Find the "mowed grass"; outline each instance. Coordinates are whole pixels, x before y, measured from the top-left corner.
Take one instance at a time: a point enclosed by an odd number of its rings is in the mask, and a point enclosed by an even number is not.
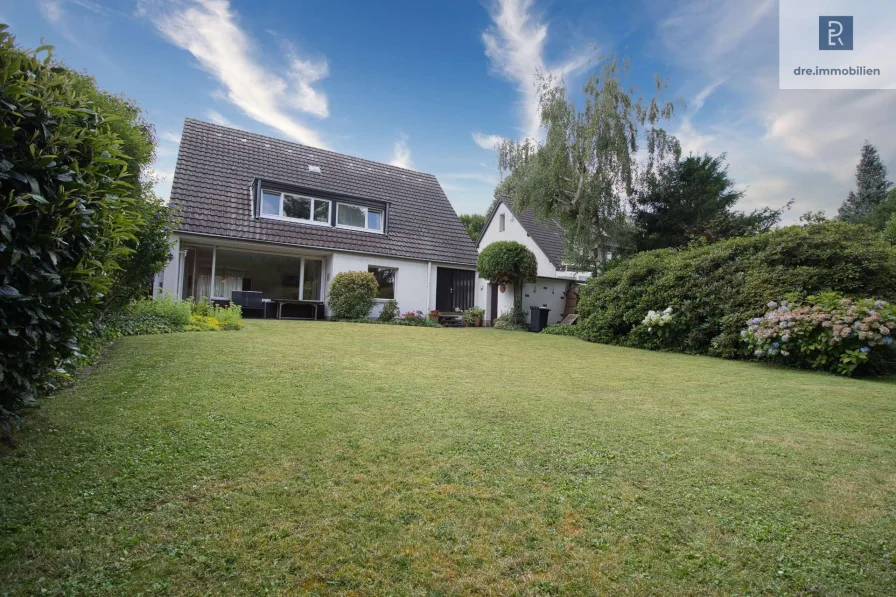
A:
[[[431,329],[332,323],[250,321],[243,332],[197,333],[123,339],[94,371],[29,415],[17,448],[0,456],[0,594],[101,595],[886,595],[896,590],[896,382],[851,380],[742,363],[589,344],[570,338],[479,329]]]

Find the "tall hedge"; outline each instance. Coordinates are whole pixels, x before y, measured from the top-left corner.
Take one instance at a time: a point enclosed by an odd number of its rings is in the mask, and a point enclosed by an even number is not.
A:
[[[711,245],[677,251],[671,249],[645,252],[608,267],[607,271],[591,280],[582,288],[580,306],[584,338],[599,342],[734,358],[743,353],[741,333],[747,319],[760,316],[767,311],[767,302],[793,295],[804,296],[832,290],[848,297],[896,300],[896,250],[871,229],[840,222],[829,222],[805,227],[791,226],[755,236],[732,239]],[[650,310],[659,312],[671,306],[674,313],[670,328],[659,334],[644,334],[640,324]]]
[[[56,375],[65,375],[81,354],[81,340],[89,335],[120,262],[129,251],[124,244],[133,241],[141,219],[133,208],[133,189],[120,141],[80,87],[78,78],[70,71],[53,63],[48,47],[30,53],[18,49],[4,26],[0,27],[0,200],[4,209],[0,226],[0,423],[7,427],[17,408],[34,400],[40,391],[53,384]]]

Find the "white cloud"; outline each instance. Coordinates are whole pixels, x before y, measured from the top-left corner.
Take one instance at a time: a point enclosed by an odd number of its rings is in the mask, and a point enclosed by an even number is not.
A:
[[[217,111],[213,110],[208,110],[206,113],[207,118],[213,123],[218,125],[227,127],[232,128],[239,128],[233,123]]]
[[[402,134],[393,144],[393,151],[389,163],[394,166],[413,170],[414,166],[411,156],[411,152],[408,143],[409,139],[406,134]]]
[[[60,0],[40,0],[39,7],[41,14],[44,18],[54,24],[60,22],[66,14]]]
[[[790,91],[778,89],[777,39],[778,31],[776,3],[770,0],[748,4],[740,0],[692,0],[676,7],[657,22],[658,32],[668,52],[691,77],[687,84],[703,88],[692,101],[692,111],[680,119],[677,134],[686,150],[728,154],[729,172],[747,192],[742,209],[766,206],[779,207],[791,197],[797,202],[785,219],[792,222],[808,210],[823,210],[833,214],[854,184],[853,177],[864,139],[876,145],[891,171],[896,170],[896,98],[891,91]],[[727,92],[724,105],[718,104],[710,115],[700,109],[713,101],[721,79]],[[657,2],[657,11],[668,10],[668,3]]]
[[[587,65],[595,54],[595,50],[575,55],[563,64],[547,65],[544,56],[544,48],[548,33],[548,26],[532,14],[532,0],[496,0],[489,12],[493,23],[482,35],[485,51],[495,72],[515,85],[520,94],[521,133],[524,138],[538,139],[540,130],[539,100],[535,82],[537,72],[558,77],[578,71]]]
[[[318,147],[325,147],[325,143],[318,132],[299,122],[291,111],[295,110],[321,118],[328,116],[328,107],[326,95],[312,86],[329,73],[326,61],[302,60],[291,51],[285,57],[287,64],[285,79],[275,70],[266,66],[270,60],[258,58],[252,41],[238,23],[238,19],[227,0],[191,0],[154,3],[144,0],[138,6],[138,14],[149,18],[165,38],[173,44],[190,52],[203,70],[211,74],[223,87],[223,95],[249,117],[276,130],[297,142]]]
[[[181,135],[175,133],[169,132],[164,132],[159,136],[163,140],[175,144],[179,144],[181,141]]]
[[[472,135],[474,142],[480,147],[487,150],[495,150],[497,145],[499,145],[504,139],[498,135],[488,135],[477,132],[473,132]]]

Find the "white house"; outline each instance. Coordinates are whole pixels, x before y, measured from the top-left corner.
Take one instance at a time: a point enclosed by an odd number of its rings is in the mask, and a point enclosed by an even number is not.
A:
[[[532,306],[536,306],[550,309],[548,322],[552,324],[560,322],[563,318],[568,292],[590,277],[589,273],[568,271],[564,263],[566,246],[561,227],[554,220],[537,220],[532,209],[517,214],[505,200],[501,200],[489,216],[477,243],[477,251],[481,251],[490,244],[497,241],[516,241],[530,249],[536,257],[538,265],[536,282],[524,284],[521,290],[508,285],[502,293],[498,285],[483,279],[478,279],[476,304],[484,306],[486,311],[485,320],[489,323],[512,307],[516,292],[522,292],[522,309],[528,315]]]
[[[347,271],[371,271],[379,281],[378,302],[395,299],[402,311],[453,311],[474,306],[476,250],[435,176],[194,120],[187,119],[184,127],[171,194],[171,203],[180,208],[182,219],[174,236],[172,260],[156,283],[155,293],[227,301],[246,290],[263,299],[266,317],[327,318],[326,298],[329,285],[336,273]]]

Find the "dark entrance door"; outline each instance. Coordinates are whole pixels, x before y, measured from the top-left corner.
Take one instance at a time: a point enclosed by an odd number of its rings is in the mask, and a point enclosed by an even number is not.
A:
[[[465,310],[474,306],[475,298],[475,271],[448,268],[437,267],[436,309],[440,311],[453,311],[457,309]]]
[[[498,314],[498,296],[499,288],[497,284],[490,284],[490,307],[489,312],[487,315],[491,323],[497,318]]]

